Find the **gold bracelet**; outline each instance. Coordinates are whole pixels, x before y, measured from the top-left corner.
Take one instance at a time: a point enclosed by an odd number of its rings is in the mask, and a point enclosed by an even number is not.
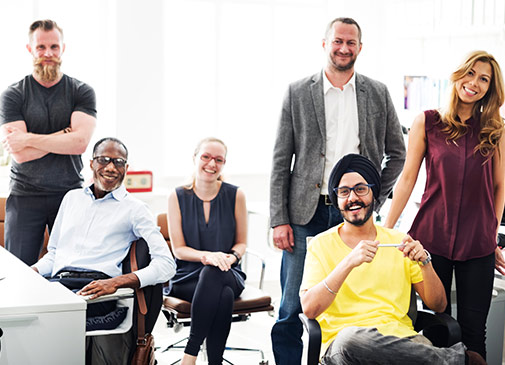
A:
[[[324,279],[323,282],[324,285],[329,292],[334,295],[337,295],[337,292],[336,292],[331,289],[330,288],[327,284],[326,281],[326,279]]]

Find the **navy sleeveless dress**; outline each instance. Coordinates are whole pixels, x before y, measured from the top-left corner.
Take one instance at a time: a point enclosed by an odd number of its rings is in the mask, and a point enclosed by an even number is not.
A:
[[[210,203],[210,211],[208,224],[205,220],[203,205],[203,201],[197,197],[193,190],[182,187],[175,188],[180,208],[182,223],[182,228],[185,240],[187,246],[199,250],[203,250],[215,252],[218,251],[229,253],[236,242],[235,237],[236,230],[235,209],[237,186],[223,182],[217,195]],[[192,262],[176,259],[177,269],[175,276],[171,281],[172,284],[182,283],[198,277],[204,266],[201,262]],[[243,289],[246,276],[239,264],[231,269],[239,287]]]

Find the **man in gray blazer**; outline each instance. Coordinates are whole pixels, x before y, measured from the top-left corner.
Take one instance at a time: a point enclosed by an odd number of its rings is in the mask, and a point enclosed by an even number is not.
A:
[[[291,84],[284,99],[274,152],[270,192],[270,211],[271,225],[274,229],[274,245],[283,251],[281,274],[282,296],[278,319],[272,330],[272,344],[277,365],[287,365],[300,364],[302,352],[302,327],[297,315],[301,312],[299,290],[303,274],[307,236],[314,236],[340,223],[342,219],[339,211],[334,208],[328,198],[328,178],[333,166],[340,158],[349,153],[358,153],[368,157],[381,173],[381,190],[375,210],[378,211],[391,191],[405,161],[405,147],[401,127],[388,91],[384,84],[354,72],[354,64],[362,48],[360,27],[352,18],[338,18],[330,22],[327,28],[323,45],[327,58],[327,64],[321,72]]]

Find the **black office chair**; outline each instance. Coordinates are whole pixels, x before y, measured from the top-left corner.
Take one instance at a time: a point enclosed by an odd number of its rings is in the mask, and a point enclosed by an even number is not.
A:
[[[432,342],[436,347],[449,347],[461,341],[461,330],[457,321],[450,316],[444,313],[435,313],[431,311],[417,309],[417,298],[415,290],[411,290],[411,302],[408,314],[413,322],[415,331],[420,332]],[[321,331],[319,323],[314,319],[310,319],[302,313],[299,316],[305,330],[308,334],[307,365],[315,365],[319,364],[321,344]]]

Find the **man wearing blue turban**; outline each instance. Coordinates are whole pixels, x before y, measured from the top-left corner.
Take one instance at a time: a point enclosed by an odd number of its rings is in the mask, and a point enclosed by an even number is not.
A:
[[[374,166],[367,158],[357,154],[348,154],[337,163],[330,174],[328,189],[329,198],[342,215],[344,222],[314,237],[308,247],[300,296],[303,311],[308,318],[317,318],[321,326],[323,356],[320,364],[354,364],[358,363],[375,364],[441,364],[486,364],[479,354],[467,350],[461,342],[447,348],[434,347],[427,338],[414,331],[412,321],[407,314],[410,306],[411,288],[413,287],[427,306],[437,312],[443,312],[447,304],[443,285],[432,267],[430,254],[424,249],[421,243],[400,232],[375,225],[372,216],[374,203],[381,189],[380,177]]]

